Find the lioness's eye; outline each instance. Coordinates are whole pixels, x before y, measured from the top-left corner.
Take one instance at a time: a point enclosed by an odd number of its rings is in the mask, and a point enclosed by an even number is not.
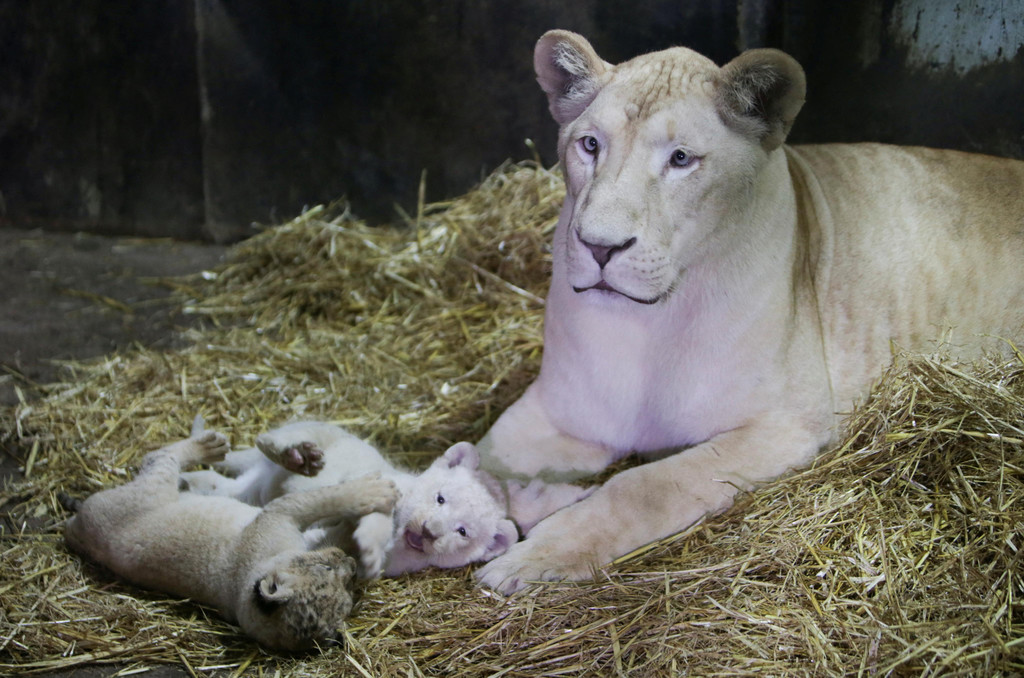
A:
[[[439,493],[436,498],[437,503],[440,505],[445,503],[445,498]]]
[[[670,161],[670,165],[677,168],[685,168],[691,165],[696,158],[692,155],[681,149],[676,149],[672,154]]]
[[[581,149],[586,153],[590,155],[596,155],[599,149],[599,144],[596,138],[588,135],[581,138],[579,142]]]

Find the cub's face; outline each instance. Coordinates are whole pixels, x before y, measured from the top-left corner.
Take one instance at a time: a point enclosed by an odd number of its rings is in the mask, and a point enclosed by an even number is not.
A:
[[[412,488],[403,494],[395,508],[396,534],[396,547],[424,558],[427,565],[444,568],[460,567],[473,562],[488,560],[504,552],[519,536],[513,523],[505,517],[505,504],[495,483],[477,468],[479,461],[475,448],[469,443],[460,443],[451,448],[429,468],[417,478]]]
[[[246,581],[240,595],[238,622],[244,631],[269,647],[290,650],[306,649],[316,643],[333,640],[344,625],[353,605],[351,586],[356,566],[355,561],[338,548],[332,547],[306,552],[289,552],[281,554],[259,566],[254,577]]]

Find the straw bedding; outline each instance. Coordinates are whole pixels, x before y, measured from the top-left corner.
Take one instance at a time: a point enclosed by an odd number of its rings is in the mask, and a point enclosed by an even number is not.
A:
[[[934,356],[902,356],[851,418],[842,444],[807,469],[741,498],[732,510],[619,560],[587,583],[542,585],[508,599],[475,587],[470,570],[430,572],[367,584],[341,645],[297,657],[268,654],[204,607],[136,589],[68,553],[62,542],[58,490],[81,495],[125,480],[144,452],[185,435],[196,412],[241,446],[265,428],[299,416],[337,421],[410,466],[422,466],[456,439],[476,440],[528,383],[539,367],[543,297],[550,264],[548,244],[563,191],[558,175],[528,162],[502,167],[471,193],[447,204],[423,205],[397,229],[367,228],[339,206],[320,207],[239,245],[217,271],[175,282],[180,305],[206,322],[181,351],[136,350],[73,366],[74,378],[49,387],[47,397],[2,413],[1,436],[24,451],[25,478],[1,490],[6,519],[0,539],[0,673],[31,673],[109,662],[126,673],[161,663],[179,664],[191,675],[428,676],[635,675],[1012,675],[1024,672],[1024,429],[1024,359],[962,365]]]

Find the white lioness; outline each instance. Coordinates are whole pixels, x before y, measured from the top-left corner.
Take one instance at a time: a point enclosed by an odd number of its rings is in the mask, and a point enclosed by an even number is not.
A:
[[[148,454],[136,478],[124,485],[102,491],[71,507],[78,511],[66,524],[66,540],[72,549],[138,585],[216,606],[229,621],[236,621],[243,631],[268,647],[295,650],[335,638],[352,608],[351,584],[356,563],[338,547],[309,550],[302,532],[317,520],[339,516],[358,517],[375,512],[390,511],[397,497],[392,481],[376,477],[285,496],[260,509],[233,499],[179,492],[179,476],[182,466],[219,460],[228,449],[224,436],[208,430]]]
[[[556,30],[538,40],[534,67],[560,129],[559,153],[568,191],[554,236],[553,273],[546,309],[544,354],[539,377],[502,416],[481,443],[482,466],[500,476],[565,480],[599,471],[629,452],[676,452],[618,474],[588,497],[542,520],[523,541],[478,571],[482,583],[509,593],[534,580],[581,579],[616,557],[730,506],[735,494],[807,462],[836,436],[838,414],[849,410],[891,359],[892,346],[929,348],[929,340],[947,336],[961,355],[1024,333],[1024,163],[965,153],[869,144],[787,147],[782,144],[805,97],[805,76],[795,60],[776,50],[750,50],[721,68],[690,50],[679,48],[648,54],[615,66],[601,60],[584,37]]]
[[[358,522],[342,519],[319,524],[326,529],[322,542],[340,545],[351,552],[358,548],[363,576],[370,578],[382,573],[393,576],[430,567],[452,568],[485,561],[505,552],[519,537],[515,524],[506,517],[506,499],[499,484],[488,474],[478,469],[479,457],[473,444],[463,442],[452,446],[422,474],[412,474],[395,468],[372,446],[339,427],[325,422],[294,422],[258,436],[255,448],[230,452],[218,467],[234,477],[223,476],[214,471],[200,471],[184,474],[185,481],[197,492],[226,495],[259,505],[294,492],[329,486],[377,472],[397,484],[399,495],[393,515],[376,513],[361,517]]]

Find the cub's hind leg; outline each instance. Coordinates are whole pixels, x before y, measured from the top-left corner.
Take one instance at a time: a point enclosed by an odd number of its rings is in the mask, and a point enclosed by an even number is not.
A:
[[[155,503],[165,503],[175,500],[177,496],[182,468],[201,463],[208,463],[222,459],[228,450],[227,440],[222,434],[212,431],[203,431],[194,436],[169,445],[147,454],[143,459],[140,470],[135,479],[123,487],[128,488],[134,486],[139,487],[142,492],[152,493]]]
[[[68,521],[65,537],[72,548],[100,562],[108,562],[107,542],[122,531],[139,515],[177,501],[180,469],[183,465],[212,461],[221,457],[227,450],[227,442],[223,435],[210,430],[151,452],[145,456],[138,474],[128,483],[99,492],[91,496],[79,505],[77,514]]]

